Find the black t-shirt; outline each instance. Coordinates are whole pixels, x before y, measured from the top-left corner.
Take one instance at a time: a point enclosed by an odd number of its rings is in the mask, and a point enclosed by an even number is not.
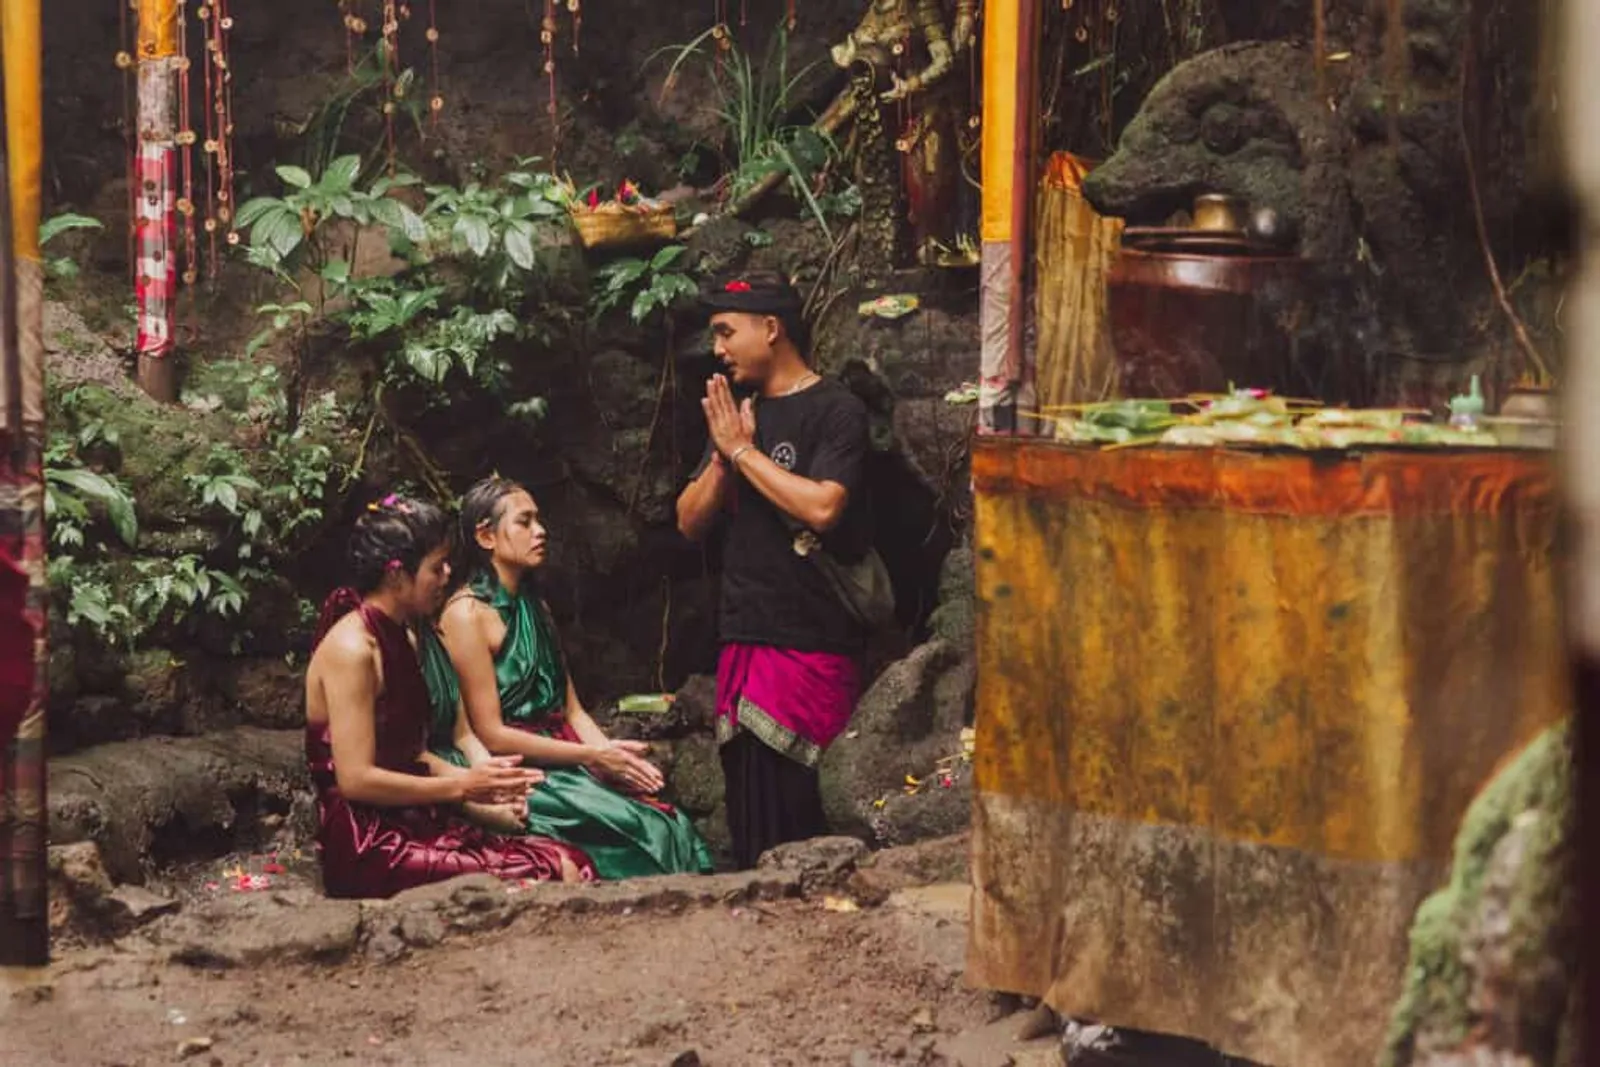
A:
[[[723,642],[758,644],[794,650],[855,654],[864,645],[866,635],[840,603],[813,562],[794,553],[794,539],[804,526],[779,510],[737,473],[723,557],[719,631]],[[871,519],[865,492],[865,467],[869,446],[869,424],[865,406],[845,385],[825,379],[791,396],[757,399],[757,447],[780,467],[813,481],[830,481],[842,485],[850,495],[844,516],[823,538],[824,547],[845,563],[861,559],[872,545]],[[697,475],[711,458],[709,447]]]

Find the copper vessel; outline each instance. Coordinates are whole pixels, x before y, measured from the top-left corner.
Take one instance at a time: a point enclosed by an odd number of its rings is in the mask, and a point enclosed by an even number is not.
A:
[[[1123,247],[1107,279],[1111,335],[1124,397],[1172,398],[1197,393],[1220,393],[1232,387],[1261,387],[1285,395],[1355,403],[1363,399],[1355,377],[1314,345],[1301,324],[1308,322],[1307,263],[1301,257],[1266,254],[1243,238],[1225,248],[1199,250],[1193,236],[1151,230],[1141,243],[1135,230],[1135,245]]]

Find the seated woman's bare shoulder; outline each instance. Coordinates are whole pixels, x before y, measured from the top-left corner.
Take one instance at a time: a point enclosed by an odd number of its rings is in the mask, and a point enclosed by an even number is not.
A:
[[[332,627],[315,650],[308,665],[306,677],[306,710],[309,721],[316,723],[327,721],[329,703],[325,687],[330,679],[362,672],[370,672],[374,683],[381,688],[381,662],[375,640],[357,614],[352,612]]]
[[[349,667],[375,658],[377,650],[375,639],[357,612],[351,612],[337,622],[328,632],[312,656],[311,668],[314,672],[319,666]]]
[[[470,590],[463,588],[457,590],[450,595],[440,616],[440,626],[457,626],[477,621],[480,603]]]

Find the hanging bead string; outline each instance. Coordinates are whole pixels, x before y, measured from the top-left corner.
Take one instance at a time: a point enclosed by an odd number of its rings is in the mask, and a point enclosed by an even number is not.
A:
[[[127,220],[126,234],[127,246],[127,260],[130,282],[136,283],[138,275],[137,226],[137,197],[139,185],[137,151],[133,52],[135,45],[131,33],[128,13],[135,8],[137,0],[118,0],[120,50],[115,57],[115,64],[123,73],[123,132],[128,180],[126,200]]]
[[[176,137],[181,163],[181,193],[176,206],[183,230],[184,261],[181,276],[184,287],[192,287],[198,279],[198,245],[194,196],[194,149],[196,138],[193,127],[190,71],[192,65],[189,52],[187,17],[187,0],[178,0],[177,33],[178,131]]]
[[[545,0],[540,28],[540,36],[544,57],[542,71],[547,81],[548,95],[546,109],[551,129],[551,160],[553,165],[556,156],[559,139],[555,53],[556,21],[556,0]]]
[[[218,16],[214,19],[217,45],[216,60],[218,67],[218,163],[219,181],[216,204],[214,209],[219,231],[225,233],[228,245],[237,245],[240,236],[232,228],[234,180],[232,149],[234,128],[233,79],[227,46],[229,33],[234,23],[227,7],[231,0],[212,0]],[[220,269],[220,264],[213,264],[213,269]]]
[[[355,43],[357,32],[355,25],[357,17],[353,10],[356,0],[336,0],[342,16],[341,20],[345,30],[346,51],[347,59],[347,74],[353,74],[355,67]]]
[[[981,113],[978,57],[982,51],[984,9],[980,6],[975,14],[967,64],[968,82],[968,100],[969,116],[967,122],[968,128],[975,131],[981,127]],[[1070,0],[1063,0],[1064,7]]]
[[[714,9],[714,23],[712,33],[716,47],[713,62],[715,74],[720,77],[723,65],[724,54],[731,46],[727,25],[728,15],[727,0],[715,0]]]
[[[797,0],[787,0],[786,11],[786,27],[789,32],[793,32],[797,24]]]
[[[212,13],[208,0],[202,0],[196,13],[204,24],[206,37],[203,67],[204,113],[204,140],[203,144],[207,197],[207,216],[202,225],[207,235],[208,251],[208,277],[216,278],[218,264],[216,237],[217,223],[214,213],[218,180],[217,153],[218,138],[215,106],[217,99],[217,70],[214,62],[216,42],[212,32]]]
[[[581,0],[567,0],[566,6],[572,21],[572,49],[574,57],[579,55],[579,48],[582,23],[582,11]]]
[[[892,65],[896,78],[905,79],[910,75],[912,32],[908,25],[905,35],[891,45]],[[903,152],[910,151],[905,141],[905,132],[910,129],[913,118],[910,106],[910,93],[899,97],[896,107],[898,128],[902,131],[897,147]]]
[[[387,161],[389,173],[393,175],[397,168],[397,149],[395,125],[395,90],[398,77],[399,17],[395,0],[384,0],[382,8],[382,47],[381,68]]]
[[[436,0],[428,0],[428,28],[425,35],[429,45],[430,59],[429,109],[430,117],[430,128],[436,129],[440,114],[443,108],[443,100],[440,90],[438,43],[440,36],[437,19]]]
[[[231,146],[233,131],[233,78],[228,57],[227,42],[233,23],[225,0],[202,0],[196,15],[206,24],[207,34],[204,79],[206,106],[204,151],[206,155],[208,215],[204,222],[208,248],[208,277],[215,279],[219,274],[221,261],[218,252],[218,234],[223,233],[229,246],[239,244],[239,236],[232,227],[234,182]]]

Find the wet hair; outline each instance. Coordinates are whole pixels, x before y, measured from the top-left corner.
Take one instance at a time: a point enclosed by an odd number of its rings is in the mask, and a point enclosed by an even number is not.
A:
[[[379,589],[387,575],[397,570],[413,577],[426,556],[449,542],[448,520],[440,509],[426,502],[391,494],[369,504],[358,519],[350,537],[348,556],[354,586],[363,596]]]
[[[495,474],[480,480],[468,490],[461,499],[458,535],[456,541],[456,575],[463,583],[482,573],[492,571],[491,554],[476,542],[476,531],[484,525],[497,527],[505,512],[507,498],[517,492],[528,492],[521,484]]]
[[[810,329],[803,316],[803,299],[788,277],[777,271],[754,270],[724,274],[712,280],[701,294],[701,303],[710,312],[735,312],[776,318],[802,357],[809,359]]]

